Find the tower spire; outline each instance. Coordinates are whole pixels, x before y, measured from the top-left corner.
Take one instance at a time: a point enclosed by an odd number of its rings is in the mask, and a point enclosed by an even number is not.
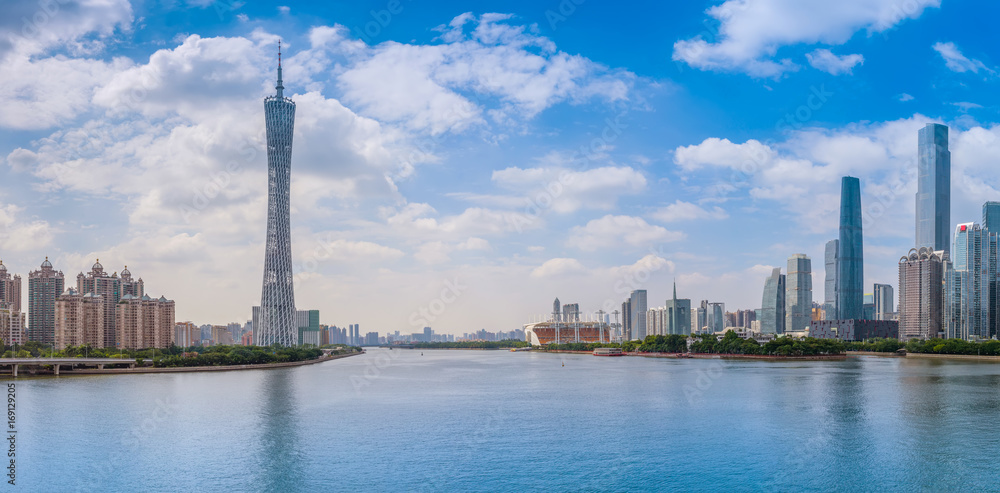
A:
[[[284,89],[282,81],[281,55],[281,42],[279,39],[278,46],[278,53],[277,86],[276,84],[277,95],[278,99],[283,97],[283,89]]]
[[[676,279],[674,279],[673,284],[673,299],[675,302],[676,305],[677,296],[676,289]]]

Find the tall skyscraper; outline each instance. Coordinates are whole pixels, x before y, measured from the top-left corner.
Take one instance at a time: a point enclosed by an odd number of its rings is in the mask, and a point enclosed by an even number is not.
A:
[[[635,290],[630,294],[631,324],[633,329],[632,336],[632,340],[645,340],[646,334],[647,290]]]
[[[672,299],[666,300],[665,313],[666,320],[664,322],[666,335],[671,335],[676,334],[683,335],[687,335],[691,334],[691,299],[677,299],[676,281],[674,282]]]
[[[704,330],[707,325],[708,311],[708,300],[702,300],[696,312],[696,327],[694,327],[693,332],[700,332]]]
[[[786,305],[786,318],[785,327],[787,331],[799,331],[807,329],[811,323],[812,293],[812,282],[811,259],[804,254],[794,254],[787,260],[786,291],[785,301]]]
[[[1000,202],[992,201],[988,201],[983,204],[982,221],[982,229],[996,233],[1000,233]]]
[[[279,46],[278,76],[275,96],[265,98],[265,111],[268,169],[268,218],[263,282],[259,324],[253,324],[257,345],[266,346],[277,344],[284,346],[294,346],[297,341],[290,232],[290,172],[295,112],[295,102],[283,96],[283,89]]]
[[[621,313],[622,311],[622,332],[621,334],[624,340],[632,340],[632,315],[631,300],[627,298],[622,304]]]
[[[560,301],[557,297],[553,303],[553,309],[552,320],[556,322],[561,321],[562,318],[561,313],[561,308]]]
[[[786,318],[785,314],[786,276],[781,273],[781,267],[773,269],[771,276],[766,279],[763,293],[761,314],[760,321],[760,333],[783,334],[785,331],[785,326]]]
[[[915,338],[924,339],[938,337],[942,332],[943,308],[943,275],[948,262],[947,251],[933,251],[925,247],[918,249],[911,249],[907,256],[903,256],[899,261],[899,303],[898,307],[899,317],[899,338],[904,341]]]
[[[947,336],[965,339],[989,339],[988,320],[989,314],[987,285],[983,278],[987,277],[984,247],[988,252],[989,245],[988,238],[977,223],[963,223],[955,227],[953,248],[950,255],[951,265],[946,274],[945,319]]]
[[[951,169],[948,126],[931,123],[920,129],[918,136],[918,190],[916,196],[916,248],[927,247],[934,251],[950,251],[950,189],[951,185],[950,174]]]
[[[875,320],[892,320],[895,312],[894,301],[894,291],[892,286],[888,284],[880,284],[876,283],[874,286],[874,302]]]
[[[713,302],[708,303],[707,318],[706,324],[709,332],[716,333],[724,331],[726,327],[725,318],[725,304],[721,302]]]
[[[825,252],[825,273],[824,296],[824,305],[825,319],[830,320],[839,320],[837,311],[839,264],[839,239],[833,239],[826,243]]]
[[[838,319],[863,319],[863,283],[864,279],[863,266],[863,239],[861,207],[860,182],[858,178],[846,176],[842,180],[842,184],[838,262],[837,313]]]
[[[56,299],[64,290],[65,277],[61,271],[55,271],[47,256],[39,270],[29,272],[28,315],[28,340],[49,344],[54,343],[55,335],[55,305]]]
[[[9,304],[9,308],[14,312],[21,312],[22,295],[21,288],[21,277],[18,275],[12,275],[8,273],[6,265],[5,267],[0,259],[0,303],[5,303]]]

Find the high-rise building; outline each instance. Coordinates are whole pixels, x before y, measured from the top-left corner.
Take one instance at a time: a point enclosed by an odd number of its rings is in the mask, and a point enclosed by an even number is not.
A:
[[[928,247],[933,251],[950,251],[950,193],[951,181],[950,176],[951,168],[948,126],[930,123],[918,131],[918,189],[916,195],[916,248]]]
[[[13,310],[13,303],[0,302],[0,341],[6,345],[24,344],[27,340],[25,321],[25,314],[17,310]]]
[[[989,309],[988,304],[988,284],[983,277],[988,277],[986,270],[987,265],[984,249],[988,252],[989,246],[988,238],[977,223],[965,223],[956,225],[953,248],[950,254],[951,266],[946,275],[945,316],[945,330],[948,337],[955,337],[965,339],[986,339],[990,337],[988,326]]]
[[[911,249],[907,256],[903,256],[899,261],[899,302],[898,306],[899,320],[899,338],[904,341],[912,339],[928,339],[943,335],[942,327],[943,315],[943,278],[948,260],[948,253],[944,251],[933,251],[928,247],[917,249]]]
[[[175,323],[175,302],[162,296],[158,299],[145,295],[141,297],[126,293],[117,304],[116,315],[116,338],[119,348],[128,349],[159,348],[169,348],[173,342]],[[213,330],[217,327],[221,327],[220,336],[225,337],[229,335],[226,326],[215,326]]]
[[[105,345],[107,325],[105,319],[108,313],[107,306],[111,306],[111,313],[114,313],[115,305],[101,295],[92,293],[81,294],[78,290],[70,288],[57,298],[55,306],[55,331],[54,342],[56,350],[62,350],[69,346],[75,346],[88,345],[95,348],[110,347]]]
[[[762,301],[760,333],[783,334],[785,331],[785,326],[786,318],[785,314],[786,276],[782,274],[780,267],[773,269],[771,276],[766,279],[763,294]]]
[[[838,260],[837,313],[838,319],[863,319],[863,240],[860,183],[858,178],[846,176],[842,180],[842,185]]]
[[[562,317],[560,301],[558,298],[555,298],[553,305],[552,321],[557,322],[562,320]]]
[[[64,290],[65,277],[61,271],[55,271],[47,256],[39,270],[29,272],[28,291],[28,340],[49,344],[54,343],[55,335],[55,305],[56,299]]]
[[[259,324],[255,319],[254,328],[257,345],[266,346],[277,344],[284,346],[291,346],[297,343],[290,232],[290,172],[295,112],[295,102],[283,96],[283,89],[279,48],[278,76],[275,95],[264,99],[268,165],[268,214],[263,283],[259,317]]]
[[[696,312],[696,327],[693,328],[692,332],[702,332],[707,327],[708,321],[708,307],[709,303],[708,300],[702,300]]]
[[[785,308],[785,314],[786,318],[785,327],[787,331],[797,331],[806,330],[811,322],[812,296],[812,282],[811,259],[804,254],[793,254],[787,261]]]
[[[117,303],[125,293],[141,298],[145,293],[142,279],[133,280],[127,266],[123,270],[120,278],[116,272],[108,276],[98,258],[90,271],[86,275],[82,272],[77,275],[77,291],[79,295],[92,294],[101,298],[105,312],[103,318],[105,326],[103,331],[104,341],[94,343],[94,347],[117,347],[116,340],[116,319],[115,312]]]
[[[174,345],[183,348],[187,348],[195,345],[200,342],[200,328],[196,325],[189,321],[185,322],[179,322],[175,324],[173,341]]]
[[[646,290],[635,290],[630,293],[631,321],[633,330],[632,337],[633,340],[644,340],[646,336],[646,320],[645,320],[647,308],[647,294]]]
[[[892,286],[888,284],[882,284],[876,283],[874,286],[874,304],[875,320],[893,320],[895,311],[894,291]]]
[[[709,302],[706,314],[708,331],[714,333],[721,332],[726,329],[725,318],[725,304],[721,302]]]
[[[824,296],[824,305],[823,307],[825,319],[830,320],[838,320],[837,305],[838,293],[837,293],[839,274],[839,239],[833,239],[826,243],[825,250],[825,273]]]
[[[0,259],[0,303],[9,303],[9,308],[15,312],[21,312],[22,295],[21,288],[21,277],[18,275],[12,275],[8,273],[7,268]]]
[[[986,202],[983,206],[983,248],[985,276],[983,280],[984,289],[986,290],[987,332],[990,338],[1000,337],[1000,263],[1000,249],[998,245],[1000,241],[1000,202]]]
[[[756,310],[746,309],[741,310],[736,310],[736,320],[735,327],[751,328],[753,322],[757,320],[756,315]]]
[[[621,312],[622,316],[621,331],[622,329],[621,335],[624,340],[632,340],[632,315],[631,300],[627,299],[622,303]]]
[[[563,322],[580,322],[580,309],[578,303],[573,303],[571,304],[566,304],[562,306],[563,314]]]
[[[665,335],[679,334],[680,335],[688,335],[692,333],[691,322],[691,299],[677,299],[676,281],[674,282],[673,289],[673,298],[666,300],[664,316],[664,325]]]
[[[994,201],[988,201],[983,204],[982,221],[982,229],[996,233],[1000,233],[1000,202]]]

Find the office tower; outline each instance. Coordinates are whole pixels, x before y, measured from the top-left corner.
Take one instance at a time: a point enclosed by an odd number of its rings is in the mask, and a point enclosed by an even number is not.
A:
[[[771,276],[766,279],[763,294],[762,301],[760,333],[784,334],[785,330],[785,326],[786,318],[785,314],[786,276],[781,273],[781,268],[774,268]]]
[[[120,278],[117,273],[109,275],[105,272],[98,258],[90,271],[86,275],[82,272],[77,275],[77,291],[79,295],[93,294],[100,297],[104,307],[105,313],[103,318],[105,326],[103,331],[104,341],[93,343],[94,347],[117,347],[116,340],[116,318],[115,314],[116,306],[124,294],[130,294],[137,297],[142,297],[145,293],[142,279],[133,280],[130,272],[126,266]]]
[[[757,320],[756,315],[756,310],[745,309],[743,310],[738,310],[736,313],[736,322],[735,326],[739,327],[743,327],[748,329],[752,326],[753,322]]]
[[[825,252],[825,261],[824,310],[825,320],[838,320],[837,306],[839,278],[839,239],[833,239],[826,243]]]
[[[894,291],[892,286],[887,284],[880,284],[876,283],[874,286],[874,311],[876,320],[893,320],[893,315],[895,311]]]
[[[9,308],[15,312],[21,312],[21,304],[22,300],[21,289],[21,277],[18,275],[13,275],[9,274],[6,267],[0,259],[0,303],[9,303]]]
[[[842,178],[842,187],[838,259],[837,314],[840,319],[863,319],[863,244],[861,210],[860,180],[850,176]]]
[[[265,346],[275,344],[291,346],[296,344],[297,334],[295,323],[295,310],[290,232],[290,172],[295,112],[295,102],[283,96],[283,89],[279,47],[278,77],[275,96],[265,98],[265,115],[268,165],[268,217],[263,281],[259,324],[254,323],[257,345]]]
[[[55,329],[55,303],[58,296],[63,293],[65,279],[62,271],[55,271],[47,256],[39,270],[29,272],[28,291],[28,340],[49,344],[54,343]]]
[[[692,333],[691,322],[691,299],[677,299],[676,281],[673,286],[673,298],[666,300],[664,322],[666,334],[669,335],[677,334],[682,335],[688,335]]]
[[[557,322],[561,321],[562,317],[560,303],[560,299],[556,298],[553,303],[552,321]]]
[[[992,201],[988,201],[983,204],[982,221],[982,229],[988,231],[995,233],[1000,233],[1000,202]]]
[[[145,295],[141,297],[126,293],[117,304],[116,317],[116,338],[119,348],[126,349],[161,348],[169,348],[173,341],[173,335],[175,324],[175,302],[162,296],[158,299]],[[217,327],[222,329],[212,335],[225,339],[229,334],[225,326],[214,326],[213,333]],[[221,342],[213,338],[217,344]]]
[[[708,300],[702,300],[696,312],[696,324],[697,326],[693,328],[693,332],[702,332],[707,327],[708,319]]]
[[[105,332],[109,329],[105,319],[108,314],[107,306],[111,305],[111,313],[114,314],[115,304],[107,303],[107,299],[102,295],[91,293],[81,294],[77,289],[69,288],[55,300],[55,327],[54,342],[56,350],[62,350],[69,346],[89,345],[96,348],[109,347],[105,343],[108,339]]]
[[[945,330],[948,336],[966,339],[989,339],[988,320],[989,314],[987,286],[983,279],[987,276],[984,254],[984,245],[989,249],[988,237],[984,238],[984,232],[976,222],[956,225],[953,248],[950,255],[951,268],[947,270],[945,303]]]
[[[647,294],[646,290],[634,290],[630,295],[631,318],[631,323],[633,330],[632,335],[632,339],[641,341],[645,339],[647,302]]]
[[[7,345],[23,344],[27,342],[25,320],[25,314],[13,309],[13,303],[0,302],[0,340]]]
[[[934,251],[950,251],[950,191],[951,183],[950,174],[951,168],[948,127],[940,124],[928,124],[918,132],[918,190],[916,196],[916,241],[915,248],[927,247]]]
[[[708,308],[706,312],[707,318],[706,324],[710,333],[721,332],[726,329],[725,320],[725,304],[720,302],[712,302],[708,304]]]
[[[579,317],[580,313],[579,304],[577,303],[570,304],[566,304],[562,306],[563,314],[563,322],[579,322],[580,318]]]
[[[632,318],[631,299],[626,299],[622,304],[621,312],[622,314],[622,323],[621,327],[623,340],[632,340]]]
[[[785,314],[786,318],[785,327],[787,331],[799,331],[807,329],[811,323],[812,295],[812,282],[811,259],[804,254],[795,254],[788,258],[787,263],[785,306]]]
[[[922,339],[934,338],[942,335],[943,303],[943,285],[942,281],[948,260],[948,253],[944,251],[931,251],[928,247],[917,249],[911,249],[907,256],[902,257],[899,261],[899,302],[898,306],[899,318],[899,338],[904,341],[915,338]]]
[[[658,307],[656,308],[649,308],[646,313],[646,336],[655,335],[664,335],[665,327],[664,322],[666,307]]]
[[[430,327],[424,327],[423,329],[423,333],[424,341],[427,342],[433,342],[433,329]]]

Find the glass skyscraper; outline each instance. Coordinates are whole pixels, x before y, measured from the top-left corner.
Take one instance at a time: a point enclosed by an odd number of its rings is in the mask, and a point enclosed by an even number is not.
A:
[[[277,76],[276,95],[264,98],[268,168],[268,213],[264,271],[259,318],[254,320],[255,344],[262,346],[276,345],[291,346],[298,344],[298,336],[293,288],[293,277],[290,232],[290,172],[295,112],[295,102],[283,96],[282,74],[279,44],[279,59]]]
[[[786,317],[785,330],[790,331],[800,331],[808,328],[811,322],[812,294],[812,282],[811,259],[804,254],[794,254],[787,260],[786,293]]]
[[[838,320],[837,307],[837,293],[839,270],[839,264],[838,260],[839,250],[839,239],[833,239],[826,243],[825,252],[825,271],[824,302],[825,320]]]
[[[984,286],[983,278],[985,273],[984,245],[988,251],[989,245],[988,238],[977,223],[966,223],[955,226],[954,245],[951,254],[952,265],[946,277],[946,296],[945,317],[947,336],[969,339],[989,338],[989,332],[987,328],[989,311],[987,305],[988,290]]]
[[[892,286],[888,284],[883,284],[875,283],[873,296],[875,320],[892,320],[892,316],[895,311],[894,304],[894,291]]]
[[[1000,202],[990,201],[984,203],[982,215],[982,229],[995,233],[1000,233]]]
[[[785,331],[785,323],[786,319],[785,314],[786,277],[782,274],[780,267],[773,269],[771,276],[766,279],[762,299],[762,306],[760,318],[760,329],[761,333],[783,334]]]
[[[840,233],[838,255],[837,319],[863,319],[863,283],[864,279],[863,266],[863,246],[860,183],[858,178],[846,176],[842,180],[841,210],[840,219]]]
[[[645,339],[646,335],[647,290],[633,290],[630,296],[631,323],[632,327],[632,339],[641,341]]]
[[[916,196],[916,248],[927,247],[934,251],[950,251],[950,159],[948,126],[938,124],[928,124],[918,132],[918,190]]]

